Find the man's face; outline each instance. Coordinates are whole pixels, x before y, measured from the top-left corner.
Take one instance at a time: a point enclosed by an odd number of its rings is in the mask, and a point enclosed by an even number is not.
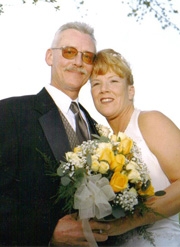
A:
[[[64,58],[62,55],[62,49],[49,49],[46,54],[46,60],[48,64],[52,67],[51,76],[51,84],[68,95],[68,96],[75,99],[78,95],[80,88],[86,83],[90,76],[93,66],[92,64],[88,64],[82,61],[82,52],[87,51],[95,53],[95,45],[93,41],[89,35],[85,34],[73,29],[69,29],[64,31],[56,38],[56,42],[55,42],[52,47],[59,48],[68,46],[76,48],[79,52],[74,58],[70,59]]]

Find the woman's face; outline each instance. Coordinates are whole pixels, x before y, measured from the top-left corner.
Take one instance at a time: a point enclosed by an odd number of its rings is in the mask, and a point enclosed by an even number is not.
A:
[[[134,86],[132,85],[128,85],[125,78],[123,78],[119,77],[116,73],[112,71],[109,71],[104,75],[91,76],[91,91],[94,103],[97,110],[104,116],[108,119],[112,119],[117,117],[118,116],[131,104],[133,104],[134,90]]]

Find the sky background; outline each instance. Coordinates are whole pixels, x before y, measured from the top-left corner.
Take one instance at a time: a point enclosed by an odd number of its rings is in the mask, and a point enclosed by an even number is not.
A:
[[[86,0],[81,9],[77,9],[76,5],[77,1],[71,0],[65,0],[59,1],[61,7],[60,11],[56,11],[52,4],[46,3],[42,1],[35,6],[31,4],[32,0],[26,0],[27,4],[22,4],[22,0],[0,0],[0,3],[4,3],[4,14],[0,15],[0,99],[15,96],[38,93],[43,86],[47,85],[50,81],[50,68],[45,61],[45,52],[50,46],[56,30],[63,24],[70,21],[84,21],[94,27],[98,50],[106,48],[112,48],[121,53],[130,63],[134,76],[136,93],[134,102],[136,107],[142,110],[158,110],[162,112],[171,119],[180,129],[180,116],[179,112],[180,100],[180,34],[172,28],[163,30],[158,22],[153,16],[149,15],[140,24],[136,22],[134,18],[126,17],[129,10],[127,4],[121,4],[119,0]],[[89,83],[87,83],[80,92],[80,101],[97,121],[106,125],[106,120],[95,110],[91,96]],[[180,15],[175,15],[172,20],[180,27]],[[175,7],[180,11],[180,0],[173,0]]]

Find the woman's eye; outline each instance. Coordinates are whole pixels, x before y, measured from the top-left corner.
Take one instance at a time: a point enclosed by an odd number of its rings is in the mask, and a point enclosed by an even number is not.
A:
[[[92,87],[96,86],[100,84],[98,81],[94,81],[92,82],[91,83],[91,87]]]
[[[120,81],[117,80],[111,80],[111,83],[116,83]]]
[[[98,86],[100,84],[98,83],[94,83],[93,82],[92,87]]]

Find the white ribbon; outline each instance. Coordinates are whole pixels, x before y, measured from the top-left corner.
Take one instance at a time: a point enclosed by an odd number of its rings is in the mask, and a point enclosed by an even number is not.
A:
[[[79,210],[79,217],[82,221],[82,225],[84,234],[88,242],[90,247],[98,247],[91,229],[89,223],[89,219],[92,218],[96,217],[97,219],[101,219],[111,214],[112,212],[112,208],[109,202],[115,198],[115,194],[112,189],[112,188],[109,184],[109,180],[101,175],[102,174],[96,174],[98,175],[89,176],[85,177],[81,184],[76,191],[74,197],[74,208]]]

